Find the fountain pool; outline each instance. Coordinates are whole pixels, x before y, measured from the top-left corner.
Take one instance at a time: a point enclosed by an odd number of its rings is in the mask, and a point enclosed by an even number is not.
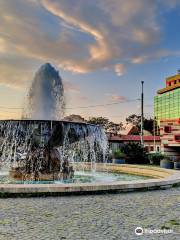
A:
[[[14,179],[9,176],[9,172],[5,171],[1,171],[0,174],[0,184],[62,184],[60,185],[65,184],[77,183],[75,184],[84,183],[112,183],[116,181],[129,181],[138,180],[149,179],[149,177],[143,176],[134,175],[122,173],[121,174],[115,173],[102,172],[84,171],[75,171],[74,177],[70,179],[64,180],[48,180],[44,181],[36,180],[37,181],[31,180],[18,180]]]
[[[4,121],[0,121],[0,177],[0,183],[9,184],[45,184],[84,183],[103,183],[119,181],[127,181],[132,180],[145,179],[146,177],[124,174],[113,173],[108,171],[108,166],[107,162],[108,154],[108,145],[105,133],[99,126],[82,123],[75,123],[63,121],[33,120],[8,120]],[[101,170],[97,169],[97,164],[102,165]]]

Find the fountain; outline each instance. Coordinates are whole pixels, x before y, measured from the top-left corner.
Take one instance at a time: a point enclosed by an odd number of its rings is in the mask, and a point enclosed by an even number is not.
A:
[[[0,121],[0,167],[9,171],[10,177],[19,180],[33,180],[37,181],[42,180],[67,180],[73,178],[76,165],[75,163],[80,163],[82,169],[84,162],[90,162],[91,170],[95,170],[97,162],[105,162],[106,160],[108,146],[106,136],[102,128],[98,126],[84,123],[76,123],[59,120],[63,117],[64,109],[64,94],[62,81],[57,71],[48,63],[39,68],[35,76],[28,94],[23,114],[22,120],[8,120]]]
[[[64,111],[64,94],[62,81],[57,71],[49,64],[45,64],[37,72],[30,88],[21,120],[0,120],[0,196],[29,195],[27,196],[55,195],[73,193],[101,192],[128,191],[139,189],[158,189],[165,186],[174,186],[180,183],[179,173],[175,170],[171,172],[164,169],[160,169],[146,166],[137,166],[126,164],[112,164],[107,162],[108,145],[106,135],[101,127],[94,125],[84,123],[70,122],[62,120]]]

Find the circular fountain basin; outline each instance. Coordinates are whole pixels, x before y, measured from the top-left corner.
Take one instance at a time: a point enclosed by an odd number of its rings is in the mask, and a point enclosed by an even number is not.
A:
[[[2,172],[4,171],[0,172],[0,184],[61,184],[61,185],[65,184],[69,184],[76,183],[74,184],[85,183],[112,183],[118,181],[127,181],[138,180],[149,179],[149,177],[122,173],[121,174],[117,173],[110,172],[90,171],[75,171],[74,177],[72,179],[64,180],[36,180],[38,181],[30,180],[21,180],[13,179],[9,174],[9,172]]]
[[[111,192],[127,192],[131,191],[163,189],[179,185],[180,183],[180,176],[179,171],[163,169],[155,167],[134,165],[130,165],[124,164],[123,166],[119,166],[119,164],[102,164],[98,163],[96,166],[97,176],[96,181],[87,181],[83,182],[81,181],[72,183],[62,182],[47,183],[45,184],[41,182],[37,184],[28,183],[20,184],[4,184],[0,184],[0,197],[13,196],[53,196],[73,194],[93,194]],[[92,179],[92,173],[88,171],[90,164],[87,163],[83,173],[82,172],[77,173],[76,177],[79,176],[83,177],[83,174],[88,178]],[[101,175],[101,180],[99,181],[98,179]],[[121,178],[123,176],[126,178]],[[108,173],[104,171],[108,171]]]

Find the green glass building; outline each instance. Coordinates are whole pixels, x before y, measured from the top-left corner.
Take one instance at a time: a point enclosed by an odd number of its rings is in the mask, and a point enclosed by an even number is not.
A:
[[[159,126],[160,120],[169,120],[176,119],[180,118],[180,72],[178,72],[178,74],[174,76],[166,78],[166,88],[164,88],[158,91],[157,94],[154,99],[154,114]]]

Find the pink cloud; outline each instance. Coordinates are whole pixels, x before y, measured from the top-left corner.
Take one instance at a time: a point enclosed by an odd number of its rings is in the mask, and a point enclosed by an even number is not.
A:
[[[67,81],[63,81],[63,83],[65,91],[77,93],[80,93],[80,89],[79,86],[73,83],[70,83],[72,82],[65,80]]]

